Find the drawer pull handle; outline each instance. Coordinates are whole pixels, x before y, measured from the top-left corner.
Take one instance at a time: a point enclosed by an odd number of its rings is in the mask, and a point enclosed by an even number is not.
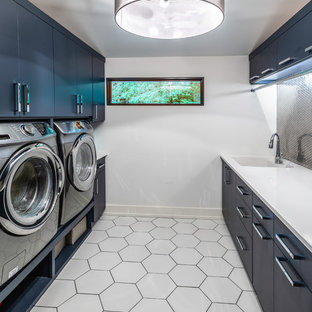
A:
[[[276,69],[272,68],[268,68],[261,72],[262,75],[266,74],[270,72],[272,72]]]
[[[266,234],[263,235],[260,230],[259,228],[261,227],[262,229],[262,225],[258,223],[256,224],[257,223],[253,223],[253,227],[256,232],[261,239],[263,240],[267,240],[271,239],[270,236],[269,236]]]
[[[236,207],[236,209],[239,214],[241,218],[248,218],[248,215],[247,215],[243,213],[242,212],[243,208],[241,207]]]
[[[287,57],[287,58],[279,62],[278,65],[281,66],[286,64],[295,60],[295,57]]]
[[[242,251],[243,251],[247,250],[248,249],[244,247],[244,245],[241,240],[237,235],[236,238],[236,239]]]
[[[249,194],[250,193],[246,192],[242,186],[237,186],[236,188],[240,194],[244,196],[248,196]]]
[[[260,211],[259,209],[263,208],[262,207],[257,205],[253,205],[253,209],[254,211],[258,216],[261,220],[269,220],[273,218],[269,215],[263,215]]]
[[[312,51],[312,45],[310,46],[306,48],[305,47],[305,52],[308,53]]]
[[[106,164],[102,164],[98,166],[98,169],[102,169],[105,165]]]
[[[293,288],[294,287],[300,287],[304,286],[304,283],[302,281],[298,280],[297,281],[293,280],[291,276],[288,272],[284,265],[281,263],[284,262],[286,263],[288,261],[284,258],[280,257],[275,257],[275,260],[282,272],[285,276]],[[295,275],[297,275],[296,273]]]
[[[252,77],[251,76],[250,81],[255,80],[260,78],[260,76],[258,75],[256,75]]]
[[[276,234],[275,236],[277,240],[282,247],[292,259],[297,260],[303,259],[304,257],[303,255],[295,254],[292,252],[283,239],[283,235],[279,234]]]

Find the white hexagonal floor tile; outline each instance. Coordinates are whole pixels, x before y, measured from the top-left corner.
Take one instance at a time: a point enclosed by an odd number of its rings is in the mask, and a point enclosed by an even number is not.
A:
[[[150,253],[146,247],[144,246],[129,246],[125,248],[119,253],[123,261],[136,262],[140,262],[142,261],[150,255]]]
[[[136,232],[148,232],[155,228],[155,226],[152,222],[148,221],[139,221],[132,225],[131,226],[132,230]]]
[[[83,243],[74,255],[73,254],[73,259],[88,259],[93,256],[100,252],[100,250],[97,244],[93,244],[85,243],[84,244]]]
[[[240,297],[237,303],[237,304],[243,311],[248,312],[262,312],[262,309],[260,305],[256,295],[254,292],[250,292],[244,291]]]
[[[198,251],[192,248],[178,248],[171,253],[171,257],[179,264],[183,264],[196,265],[203,257]]]
[[[40,307],[35,307],[30,311],[33,312],[57,312],[57,309],[56,308]]]
[[[85,273],[90,270],[87,260],[71,259],[66,265],[57,277],[57,279],[72,280],[74,280]]]
[[[105,213],[99,218],[102,220],[113,220],[117,218],[119,217],[116,215],[108,215]]]
[[[174,220],[179,223],[193,223],[195,220],[196,219],[186,218],[175,218]]]
[[[102,251],[105,251],[116,252],[121,250],[127,246],[129,246],[124,238],[116,237],[110,237],[103,241],[104,242],[99,243],[99,246]]]
[[[252,285],[244,268],[234,268],[234,269],[230,275],[229,278],[237,285],[243,290],[248,291],[253,291],[253,289]]]
[[[151,273],[168,273],[176,264],[169,255],[151,255],[143,261],[143,264],[147,271]]]
[[[210,257],[221,257],[225,254],[226,250],[223,246],[216,242],[201,242],[200,244],[196,246],[196,248],[203,256]]]
[[[169,239],[173,238],[176,234],[177,233],[170,228],[166,228],[158,227],[154,229],[149,233],[156,239]]]
[[[175,251],[176,247],[170,240],[155,240],[151,242],[146,246],[152,254],[170,254],[174,249]]]
[[[219,233],[224,236],[230,236],[229,230],[228,229],[226,225],[221,225],[223,224],[219,225],[213,230],[215,230]]]
[[[174,219],[170,218],[158,218],[152,221],[156,226],[161,227],[171,227],[176,224],[176,221]]]
[[[115,226],[115,227],[108,229],[107,232],[108,236],[113,237],[125,237],[134,231],[128,226]]]
[[[243,312],[237,305],[231,304],[213,303],[209,309],[208,312]]]
[[[214,229],[217,225],[214,221],[210,220],[199,219],[193,222],[193,223],[197,228],[202,229]]]
[[[198,263],[198,267],[208,276],[228,277],[231,272],[234,268],[226,262],[226,261],[221,258],[211,257],[205,257]]]
[[[174,229],[177,233],[182,234],[192,234],[198,230],[198,228],[192,224],[180,223],[177,224],[172,227],[173,231]]]
[[[79,293],[90,294],[99,294],[105,290],[107,288],[114,283],[114,282],[109,272],[105,271],[101,271],[91,270],[77,279],[76,282],[77,292]]]
[[[199,287],[202,283],[206,277],[206,276],[197,266],[183,265],[177,265],[169,274],[172,279],[178,286]]]
[[[169,297],[168,300],[169,304],[171,305],[175,312],[188,312],[192,311],[201,312],[206,312],[211,303],[209,299],[197,288],[178,287],[174,291]]]
[[[226,261],[227,261],[234,267],[242,268],[243,266],[242,262],[239,255],[237,251],[228,250],[223,257]]]
[[[149,222],[154,220],[156,218],[152,217],[148,217],[140,216],[142,217],[137,217],[135,218],[139,221],[144,221],[142,222],[148,221]]]
[[[76,294],[75,284],[74,281],[56,280],[55,280],[39,300],[37,303],[38,306],[51,307],[57,307],[61,305],[61,304]]]
[[[116,266],[117,265],[122,262],[121,258],[120,257],[117,253],[107,252],[102,252],[89,259],[89,262],[91,269],[96,270],[109,270]]]
[[[226,249],[231,250],[236,250],[236,247],[231,237],[229,236],[223,236],[223,238],[222,236],[218,242],[220,244],[226,248]]]
[[[175,285],[168,275],[162,274],[148,274],[140,280],[137,284],[138,287],[143,296],[143,297],[148,298],[166,299],[169,295],[175,288]]]
[[[226,224],[224,219],[222,218],[218,219],[214,219],[213,221],[218,224]]]
[[[195,237],[193,235],[183,234],[179,234],[174,237],[173,237],[171,241],[177,246],[180,247],[194,247],[199,244],[200,241]]]
[[[221,237],[221,234],[213,230],[211,230],[199,229],[194,235],[202,241],[213,241],[217,242]]]
[[[152,299],[144,298],[130,311],[133,312],[174,312],[166,300],[156,299]]]
[[[78,294],[73,297],[60,306],[58,309],[59,312],[70,312],[83,311],[102,312],[102,306],[99,297],[96,295]]]
[[[221,277],[207,277],[206,279],[200,287],[201,289],[211,301],[215,302],[224,303],[236,303],[241,293],[241,290],[231,281],[227,278]]]
[[[132,284],[127,284],[115,283],[103,292],[100,296],[105,311],[114,311],[127,312],[131,310],[142,298],[136,286]]]
[[[104,231],[109,229],[115,226],[116,225],[112,222],[114,221],[108,220],[100,220],[102,219],[98,220],[95,224],[93,228],[93,230],[98,231]]]
[[[113,269],[111,271],[112,274],[115,281],[115,282],[130,283],[135,283],[139,281],[146,273],[146,271],[142,265],[141,263],[129,262],[123,262],[117,266]]]
[[[95,243],[95,244],[99,243],[107,238],[108,236],[106,232],[107,231],[99,231],[93,230],[90,234],[85,241],[87,243]]]
[[[126,237],[127,242],[131,245],[142,245],[144,246],[153,240],[152,236],[148,233],[140,232],[134,232]]]
[[[117,225],[122,226],[122,225],[126,226],[134,224],[134,223],[138,221],[133,217],[119,217],[113,221]]]

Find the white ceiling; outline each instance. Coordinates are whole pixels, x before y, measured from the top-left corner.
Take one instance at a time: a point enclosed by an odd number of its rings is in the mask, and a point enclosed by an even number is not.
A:
[[[169,40],[160,40],[144,38],[125,32],[116,25],[114,19],[114,0],[29,0],[34,4],[100,53],[107,57],[141,57],[164,56],[199,56],[222,55],[244,55],[248,54],[306,4],[310,0],[225,0],[225,21],[219,28],[207,34],[189,39]]]

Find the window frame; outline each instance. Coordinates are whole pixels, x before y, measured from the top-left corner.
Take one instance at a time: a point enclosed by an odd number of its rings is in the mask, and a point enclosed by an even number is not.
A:
[[[160,77],[152,78],[148,77],[144,78],[140,77],[141,78],[136,78],[130,77],[132,78],[106,78],[107,101],[107,105],[116,106],[204,106],[204,77],[189,77],[185,78],[177,77]],[[166,104],[152,103],[136,104],[122,103],[124,104],[111,103],[112,91],[112,82],[116,81],[158,81],[199,81],[200,83],[200,103],[198,104],[174,104],[170,103]]]

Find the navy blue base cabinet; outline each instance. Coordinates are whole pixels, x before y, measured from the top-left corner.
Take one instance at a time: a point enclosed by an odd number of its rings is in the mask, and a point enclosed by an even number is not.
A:
[[[97,173],[95,181],[94,190],[94,219],[93,221],[95,222],[100,218],[104,211],[106,207],[106,190],[105,169],[105,162],[106,156],[98,160],[97,165]]]

